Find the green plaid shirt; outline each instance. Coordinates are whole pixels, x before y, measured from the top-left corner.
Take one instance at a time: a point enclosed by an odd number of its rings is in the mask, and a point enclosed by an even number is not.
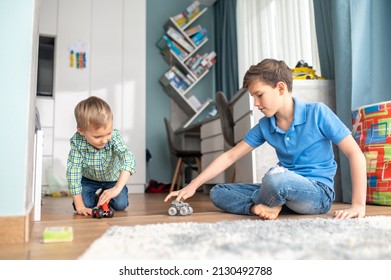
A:
[[[113,129],[112,138],[105,146],[105,147],[99,150],[90,145],[83,136],[76,132],[70,141],[71,148],[68,156],[67,165],[67,175],[68,187],[71,195],[81,194],[82,190],[81,181],[82,176],[95,181],[110,182],[117,181],[121,171],[128,171],[133,175],[135,172],[135,161],[134,157],[120,135],[119,130]]]

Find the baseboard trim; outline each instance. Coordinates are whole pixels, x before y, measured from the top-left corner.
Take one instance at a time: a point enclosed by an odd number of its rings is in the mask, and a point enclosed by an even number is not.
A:
[[[0,244],[8,244],[21,243],[25,242],[25,238],[26,232],[25,230],[26,226],[26,217],[24,216],[10,216],[8,217],[0,217],[0,236],[2,237],[0,240]]]
[[[145,193],[145,184],[127,184],[128,189],[128,193]]]
[[[4,216],[0,217],[0,244],[9,244],[24,243],[29,241],[31,230],[32,232],[33,220],[33,207],[28,207],[27,211],[26,216]]]

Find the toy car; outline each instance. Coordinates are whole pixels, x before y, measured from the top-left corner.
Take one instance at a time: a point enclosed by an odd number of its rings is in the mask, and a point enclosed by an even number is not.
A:
[[[114,216],[114,210],[113,210],[109,207],[108,203],[104,203],[106,204],[101,205],[98,207],[94,207],[92,210],[92,217],[100,219],[104,217],[111,218]]]
[[[171,205],[169,209],[168,208],[168,213],[170,216],[181,215],[181,216],[190,215],[193,213],[193,208],[187,203],[174,200],[176,201],[171,202]]]

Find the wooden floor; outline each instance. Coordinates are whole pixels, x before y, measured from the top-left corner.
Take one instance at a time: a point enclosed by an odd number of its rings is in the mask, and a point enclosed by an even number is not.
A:
[[[94,218],[75,215],[71,205],[72,199],[68,197],[62,197],[58,198],[48,197],[43,197],[42,214],[42,218],[40,222],[35,222],[30,240],[30,242],[24,244],[0,245],[0,259],[17,260],[75,260],[83,253],[94,240],[98,238],[110,227],[114,225],[124,226],[128,226],[140,224],[163,223],[180,222],[215,222],[227,220],[248,219],[257,219],[259,217],[235,215],[224,213],[218,209],[210,202],[209,195],[200,192],[187,201],[194,208],[194,213],[190,216],[170,216],[166,213],[169,207],[169,203],[164,203],[163,200],[166,194],[130,194],[130,205],[126,211],[116,212],[113,218],[94,219]],[[41,239],[44,228],[48,226],[69,226],[73,226],[74,236],[73,242],[64,243],[42,244]],[[391,207],[367,205],[367,216],[378,215],[386,215],[391,216]],[[348,206],[347,204],[335,203],[329,213],[318,217],[331,218],[334,211]],[[279,217],[279,219],[293,219],[314,217],[318,216],[307,216],[283,213]]]

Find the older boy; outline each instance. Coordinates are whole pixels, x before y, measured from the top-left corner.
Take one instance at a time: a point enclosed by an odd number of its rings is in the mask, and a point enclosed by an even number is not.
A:
[[[71,148],[69,154],[67,164],[67,173],[68,187],[73,199],[73,207],[78,214],[86,216],[92,214],[92,208],[107,203],[115,210],[124,210],[128,205],[128,190],[126,186],[126,182],[131,175],[135,173],[135,160],[133,155],[122,139],[118,130],[112,129],[113,121],[113,117],[112,112],[108,104],[103,100],[97,97],[92,96],[78,103],[74,111],[77,124],[77,131],[73,136],[70,141]],[[100,196],[96,195],[100,189]]]
[[[187,186],[180,191],[172,192],[166,197],[165,201],[176,196],[177,200],[186,199],[192,196],[198,187],[217,175],[252,150],[266,142],[275,148],[279,161],[277,165],[269,170],[263,178],[261,184],[228,184],[216,185],[211,191],[211,199],[216,206],[228,212],[238,214],[257,215],[263,219],[276,219],[284,205],[295,212],[302,214],[320,214],[328,212],[335,198],[334,187],[334,178],[337,167],[335,162],[331,143],[335,143],[349,159],[352,181],[352,203],[350,208],[334,212],[335,218],[344,218],[365,217],[366,179],[366,164],[364,155],[352,136],[350,131],[328,107],[321,103],[304,103],[291,96],[292,88],[292,72],[284,62],[271,59],[265,59],[258,64],[251,66],[245,75],[243,82],[243,88],[247,88],[254,100],[254,106],[260,110],[265,116],[246,135],[244,139],[234,147],[217,158],[196,178]]]

